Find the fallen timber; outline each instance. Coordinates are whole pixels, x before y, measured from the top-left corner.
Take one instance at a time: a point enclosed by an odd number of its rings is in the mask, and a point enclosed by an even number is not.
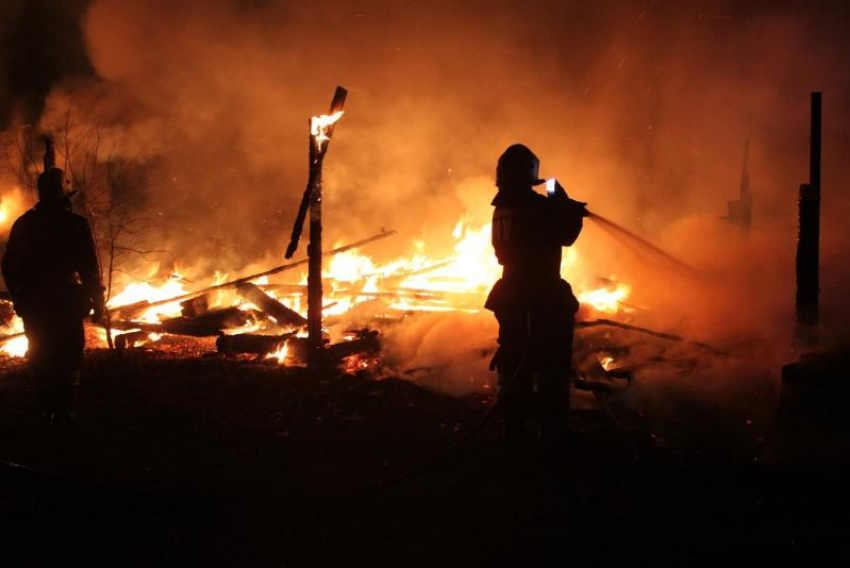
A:
[[[167,333],[173,335],[180,335],[198,337],[206,337],[219,335],[223,330],[242,326],[248,323],[251,318],[250,314],[235,307],[230,307],[209,311],[197,317],[179,317],[164,320],[158,323],[152,323],[140,322],[136,324],[142,331],[158,333]]]
[[[336,365],[345,358],[357,354],[378,352],[381,347],[379,331],[364,329],[356,331],[353,339],[332,344],[323,344],[322,356],[324,365]],[[309,362],[312,351],[308,338],[300,337],[295,337],[288,340],[287,344],[294,359],[304,362]]]
[[[241,296],[255,305],[266,314],[274,318],[277,323],[282,326],[288,325],[301,327],[306,324],[307,320],[297,312],[289,308],[267,294],[257,286],[249,282],[247,282],[236,285],[237,291]]]
[[[289,350],[289,356],[294,360],[305,363],[309,361],[311,351],[308,338],[304,337],[297,337],[294,332],[280,335],[239,334],[231,335],[222,335],[215,341],[218,353],[227,355],[248,354],[264,355],[277,351],[286,344]],[[374,330],[358,330],[353,339],[323,346],[324,363],[337,365],[344,358],[364,353],[373,353],[380,350],[380,344],[379,333]]]
[[[274,267],[265,271],[190,292],[175,297],[154,301],[142,301],[109,309],[108,314],[118,314],[120,318],[129,319],[137,313],[153,307],[185,301],[208,293],[245,283],[302,266],[308,263],[309,259],[303,259],[298,261]],[[337,255],[387,237],[396,234],[396,230],[385,230],[378,234],[347,245],[330,250],[324,253],[327,257]]]
[[[115,335],[114,340],[116,349],[122,350],[134,347],[139,343],[145,342],[149,340],[151,332],[140,330],[136,331],[128,332]]]
[[[230,355],[245,353],[262,355],[279,350],[287,340],[294,336],[294,332],[280,335],[239,334],[231,335],[221,335],[216,341],[216,346],[218,353]]]

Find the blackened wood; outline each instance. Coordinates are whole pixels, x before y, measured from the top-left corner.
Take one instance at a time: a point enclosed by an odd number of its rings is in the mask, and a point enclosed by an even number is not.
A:
[[[367,353],[374,353],[379,351],[381,347],[378,331],[367,331],[359,334],[357,339],[326,345],[322,351],[322,362],[326,365],[337,365],[345,358],[353,355]],[[309,364],[311,358],[316,354],[311,347],[308,338],[294,337],[288,341],[288,354],[293,360]]]
[[[151,325],[140,323],[139,327],[146,330],[163,332],[173,334],[201,337],[218,335],[223,330],[237,327],[247,324],[250,316],[240,309],[231,307],[217,310],[211,310],[206,313],[194,318],[179,317],[165,320],[158,324]]]
[[[308,308],[307,323],[309,343],[312,352],[309,361],[314,368],[319,363],[316,359],[322,347],[322,311],[323,299],[322,276],[322,257],[321,253],[322,239],[322,160],[320,155],[319,157],[311,161],[313,185],[310,202],[310,241],[308,247]],[[311,136],[311,155],[315,156],[318,151],[318,143],[315,136]]]
[[[310,240],[308,248],[308,308],[307,323],[309,343],[311,350],[311,356],[308,362],[313,368],[321,365],[321,351],[323,346],[322,325],[323,298],[322,277],[322,171],[324,157],[328,149],[330,140],[325,140],[323,146],[317,136],[311,134],[310,157],[311,176],[313,183],[310,201]],[[342,111],[347,91],[337,86],[331,107],[331,113]],[[329,138],[333,135],[333,125],[331,125],[325,134]]]
[[[278,350],[290,338],[295,334],[274,335],[243,334],[227,335],[222,335],[216,340],[217,352],[226,354],[247,353],[262,355]]]
[[[309,148],[310,166],[307,185],[303,193],[292,231],[290,241],[285,253],[285,258],[290,259],[297,250],[307,212],[310,205],[315,184],[314,176],[320,169],[314,167],[315,162],[323,159],[329,145],[329,139],[320,150],[315,144],[314,136],[310,135]],[[348,91],[341,86],[337,86],[331,103],[329,115],[343,110]],[[333,133],[334,124],[327,129],[326,136],[330,139]]]
[[[242,283],[236,286],[237,292],[243,297],[254,304],[262,311],[276,320],[279,325],[302,326],[308,321],[297,312],[289,308],[267,294],[257,286],[251,283]]]
[[[796,293],[796,313],[798,323],[808,326],[817,325],[819,317],[819,236],[821,191],[820,186],[821,154],[821,93],[813,91],[811,99],[810,177],[809,183],[800,185],[799,202],[799,220],[796,265],[797,288]]]
[[[357,354],[366,353],[371,353],[379,351],[381,346],[378,331],[370,331],[360,334],[360,338],[329,345],[325,348],[325,355],[328,360],[335,363],[346,357]]]
[[[122,350],[134,347],[136,344],[147,340],[151,332],[143,330],[118,334],[115,338],[115,345],[117,349]]]
[[[192,298],[180,302],[181,308],[181,312],[184,317],[196,317],[208,311],[209,311],[209,298],[207,294]]]

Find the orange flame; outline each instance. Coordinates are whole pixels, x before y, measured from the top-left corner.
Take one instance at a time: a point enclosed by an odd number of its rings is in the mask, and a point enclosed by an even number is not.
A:
[[[284,365],[288,352],[288,344],[284,341],[278,349],[265,355],[265,359],[275,359],[280,365]]]

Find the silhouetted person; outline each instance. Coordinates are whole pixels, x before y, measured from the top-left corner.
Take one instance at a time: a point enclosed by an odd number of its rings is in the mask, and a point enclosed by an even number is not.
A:
[[[17,313],[22,318],[29,343],[27,357],[36,385],[36,392],[51,425],[60,423],[69,418],[73,410],[84,346],[83,320],[93,308],[96,319],[102,318],[105,312],[102,287],[93,237],[87,219],[72,212],[71,203],[65,192],[65,176],[61,169],[51,168],[38,177],[38,203],[13,223],[2,265],[2,271]]]
[[[507,149],[498,160],[496,179],[498,191],[493,201],[492,241],[498,261],[503,267],[503,275],[490,292],[485,307],[493,311],[499,323],[499,348],[494,362],[499,374],[500,400],[503,409],[505,436],[509,457],[520,458],[534,442],[537,432],[530,424],[533,406],[537,409],[540,437],[547,443],[557,443],[562,437],[569,407],[569,387],[575,314],[579,306],[570,286],[560,275],[562,247],[572,245],[579,235],[587,212],[583,203],[569,199],[563,188],[556,181],[547,197],[536,192],[532,188],[545,182],[538,178],[539,160],[526,146],[515,144]]]

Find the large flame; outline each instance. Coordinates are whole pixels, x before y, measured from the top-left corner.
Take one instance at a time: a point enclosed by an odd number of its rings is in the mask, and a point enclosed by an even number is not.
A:
[[[325,282],[325,316],[340,316],[363,302],[380,299],[387,310],[410,312],[480,311],[489,290],[502,273],[492,249],[489,223],[474,224],[465,216],[455,224],[452,234],[455,241],[450,255],[433,254],[424,241],[413,241],[411,254],[381,264],[359,251],[350,251],[330,257],[323,272]],[[135,322],[158,323],[164,319],[181,316],[181,305],[177,301],[145,309],[143,302],[155,302],[184,295],[188,292],[185,279],[174,270],[168,278],[118,284],[109,304],[110,308],[142,304],[130,318]],[[595,287],[581,286],[593,275],[583,274],[581,259],[576,248],[566,249],[561,268],[565,278],[573,282],[579,302],[597,312],[611,314],[629,310],[624,304],[632,289],[624,283],[611,282]],[[301,314],[306,302],[306,273],[301,273],[299,284],[271,284],[267,276],[255,281],[268,295]],[[225,288],[208,296],[210,307],[236,306],[244,310],[259,309],[238,295],[232,288]],[[226,334],[247,333],[281,333],[274,321],[253,319],[243,327],[226,330]],[[326,140],[327,128],[341,117],[340,113],[313,118],[313,131],[319,140]],[[27,343],[24,335],[0,344],[0,351],[19,357],[26,353]],[[217,271],[210,280],[192,282],[192,289],[223,283],[230,277]],[[1,331],[7,336],[23,330],[21,320],[15,316]],[[289,349],[285,343],[267,357],[283,363]],[[4,205],[15,202],[4,197],[0,202],[0,224]],[[159,336],[152,333],[147,342],[157,341]],[[99,338],[105,346],[105,333]]]
[[[619,283],[613,288],[604,287],[580,292],[577,296],[580,303],[590,305],[598,312],[611,313],[616,313],[622,309],[622,303],[629,295],[632,289],[627,285]]]
[[[22,214],[26,209],[32,205],[32,198],[24,193],[21,188],[16,186],[5,192],[0,197],[0,234],[5,234],[9,231],[14,220]]]

